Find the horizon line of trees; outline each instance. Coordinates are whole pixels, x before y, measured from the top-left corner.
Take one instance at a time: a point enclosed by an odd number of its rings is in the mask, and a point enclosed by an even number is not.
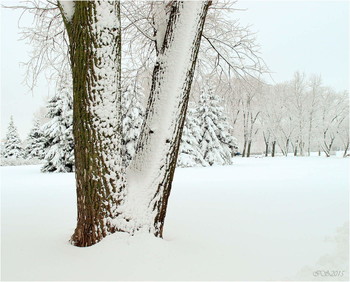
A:
[[[347,90],[338,92],[322,84],[321,76],[315,75],[307,76],[300,72],[295,72],[291,80],[271,85],[265,83],[261,80],[253,79],[221,81],[216,81],[216,92],[225,100],[225,107],[230,119],[230,123],[233,128],[233,132],[239,141],[239,145],[243,157],[249,157],[255,145],[255,152],[261,152],[266,156],[271,155],[273,158],[276,154],[300,156],[310,156],[311,152],[324,153],[328,158],[334,149],[344,151],[344,157],[348,154],[349,144],[349,94]]]
[[[349,99],[347,91],[339,92],[323,85],[320,76],[313,75],[309,77],[297,71],[292,80],[273,85],[269,85],[257,80],[237,80],[231,93],[217,91],[224,89],[225,85],[219,84],[215,91],[210,87],[202,87],[199,93],[193,93],[186,119],[177,163],[179,167],[222,165],[231,164],[233,156],[240,154],[245,158],[250,156],[253,145],[260,144],[260,152],[266,156],[274,157],[278,154],[285,156],[292,154],[296,156],[310,156],[311,152],[324,153],[328,158],[334,148],[342,149],[344,158],[348,155],[349,143]],[[2,147],[2,158],[38,159],[44,161],[43,172],[72,172],[74,168],[74,151],[71,90],[68,82],[48,101],[46,118],[50,119],[40,126],[39,119],[34,119],[32,128],[23,146],[11,115],[6,139]],[[143,102],[144,96],[140,87],[132,89],[126,87],[123,91],[123,137],[125,165],[129,164],[135,152],[145,112]],[[242,145],[239,153],[237,140],[234,136],[240,137]]]

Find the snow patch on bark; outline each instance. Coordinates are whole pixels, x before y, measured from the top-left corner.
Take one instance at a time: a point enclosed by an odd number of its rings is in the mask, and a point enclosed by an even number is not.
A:
[[[120,150],[121,146],[121,134],[119,126],[121,122],[120,100],[121,96],[119,80],[118,61],[120,55],[116,40],[116,33],[120,27],[119,18],[115,15],[120,12],[113,1],[101,1],[96,3],[93,12],[92,34],[97,40],[92,51],[95,56],[95,63],[92,70],[88,72],[89,80],[94,81],[86,86],[89,94],[88,110],[91,114],[92,122],[90,125],[92,127],[92,132],[98,136],[96,146],[100,155],[100,171],[95,175],[91,175],[92,179],[100,179],[99,174],[104,175],[103,185],[110,196],[104,204],[110,213],[105,220],[105,224],[112,224],[113,219],[119,214],[116,204],[123,196],[119,190],[123,185],[123,171],[121,154]],[[105,199],[105,194],[100,196]]]
[[[64,15],[68,21],[71,21],[73,17],[75,9],[75,5],[74,1],[70,0],[66,0],[64,1],[59,1],[60,5],[61,4],[64,14]]]
[[[166,33],[167,23],[168,18],[166,13],[166,9],[167,3],[163,2],[156,5],[156,8],[154,16],[154,23],[156,31],[156,36],[155,36],[157,48],[157,50],[160,50],[163,44],[165,33]]]

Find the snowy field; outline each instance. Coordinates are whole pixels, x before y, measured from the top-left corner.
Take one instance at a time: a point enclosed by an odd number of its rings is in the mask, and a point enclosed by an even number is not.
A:
[[[1,210],[2,214],[1,231],[2,246],[1,269],[2,280],[217,280],[347,280],[349,275],[348,262],[348,219],[349,197],[348,160],[334,157],[280,158],[235,158],[233,166],[202,168],[177,169],[166,219],[164,241],[144,234],[131,237],[121,234],[112,235],[93,247],[79,248],[69,245],[68,240],[74,229],[76,220],[74,174],[44,174],[39,172],[40,166],[1,167]],[[326,277],[326,271],[344,271],[341,277]]]

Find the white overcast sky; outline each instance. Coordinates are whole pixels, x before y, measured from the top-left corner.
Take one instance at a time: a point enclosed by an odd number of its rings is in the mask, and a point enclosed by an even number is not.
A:
[[[239,1],[237,7],[247,11],[237,11],[236,15],[243,24],[252,24],[251,29],[257,32],[257,39],[262,48],[262,56],[272,71],[274,80],[279,82],[291,79],[294,72],[298,70],[310,74],[321,74],[324,84],[330,86],[339,91],[349,89],[349,1]],[[21,84],[24,69],[20,67],[20,62],[26,62],[31,47],[19,40],[18,22],[19,11],[1,9],[1,136],[5,135],[10,116],[12,114],[22,139],[26,137],[32,125],[33,114],[40,106],[44,105],[44,99],[53,94],[53,90],[48,87],[43,79],[33,93],[29,92],[27,88]],[[22,21],[22,25],[31,23],[31,19],[27,18]],[[15,4],[19,1],[1,1],[6,4]]]

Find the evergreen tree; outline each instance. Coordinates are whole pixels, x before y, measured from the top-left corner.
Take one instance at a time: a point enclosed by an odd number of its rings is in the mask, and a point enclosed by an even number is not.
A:
[[[73,116],[72,103],[72,98],[68,86],[63,86],[56,95],[49,100],[47,117],[52,119],[42,127],[44,136],[46,140],[45,145],[45,163],[41,170],[44,172],[72,172],[74,169],[74,151],[73,128],[73,124],[72,120]]]
[[[17,129],[14,124],[13,117],[11,116],[6,137],[4,144],[4,149],[3,154],[2,152],[4,158],[11,158],[15,159],[18,158],[23,157],[23,149],[21,143],[22,143],[18,134]]]
[[[122,95],[123,115],[122,129],[123,147],[123,155],[126,166],[129,164],[135,153],[138,140],[141,131],[141,127],[143,122],[144,116],[144,109],[141,102],[142,97],[139,89],[135,90],[131,93],[128,88],[124,90]]]
[[[216,164],[221,165],[231,164],[231,158],[237,150],[237,146],[235,138],[232,137],[230,133],[230,127],[229,125],[223,109],[220,105],[220,99],[210,88],[201,92],[199,104],[198,115],[201,122],[201,136],[199,143],[205,161],[212,165]]]
[[[27,143],[24,150],[25,157],[29,159],[36,158],[40,159],[44,159],[45,153],[44,149],[45,139],[42,131],[40,127],[39,121],[35,118],[33,127],[30,132],[27,139]]]
[[[196,110],[194,106],[194,103],[190,103],[185,122],[183,130],[177,163],[177,166],[182,167],[207,166],[208,164],[204,159],[202,153],[200,149],[199,142],[201,138],[201,129],[200,122],[196,113]]]

